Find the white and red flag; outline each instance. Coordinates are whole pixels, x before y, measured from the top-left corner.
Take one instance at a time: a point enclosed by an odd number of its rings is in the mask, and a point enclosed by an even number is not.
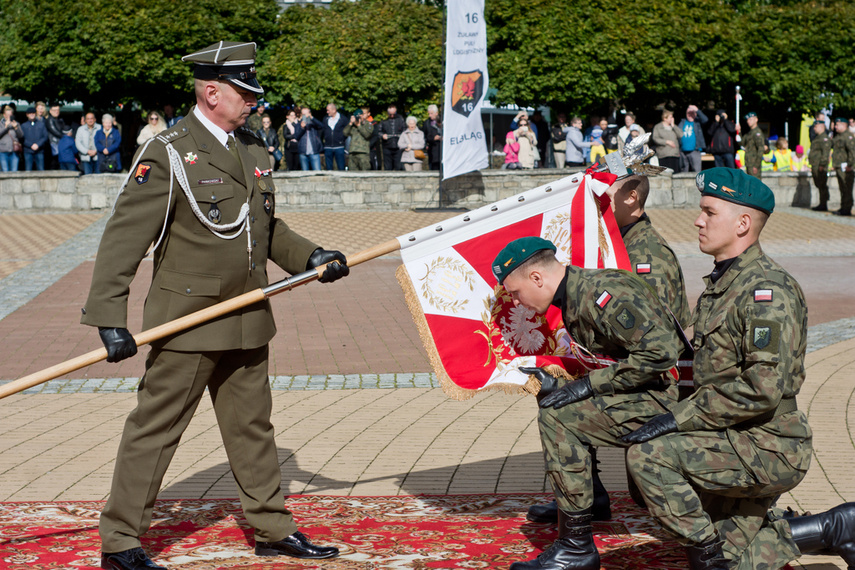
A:
[[[610,360],[590,353],[571,339],[564,328],[560,310],[553,306],[542,316],[522,306],[514,307],[511,298],[497,282],[491,270],[491,262],[508,242],[524,236],[540,236],[556,244],[558,261],[583,267],[630,269],[630,263],[605,191],[617,176],[606,173],[579,173],[398,238],[404,263],[398,270],[397,275],[435,372],[446,394],[456,399],[465,399],[484,389],[501,389],[514,392],[539,390],[518,367],[560,365],[573,376],[608,364]]]

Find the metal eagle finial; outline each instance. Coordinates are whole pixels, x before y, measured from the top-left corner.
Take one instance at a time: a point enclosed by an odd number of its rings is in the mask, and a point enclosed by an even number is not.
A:
[[[652,134],[646,133],[633,139],[624,146],[622,153],[612,153],[606,156],[606,164],[596,170],[601,171],[607,170],[621,177],[629,175],[628,168],[635,174],[649,176],[657,176],[667,168],[643,163],[646,160],[655,154],[647,145]]]

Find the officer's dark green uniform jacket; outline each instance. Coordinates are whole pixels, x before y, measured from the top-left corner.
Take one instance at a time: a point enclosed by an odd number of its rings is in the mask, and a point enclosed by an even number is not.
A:
[[[149,246],[157,240],[167,215],[166,235],[154,253],[153,276],[145,306],[143,326],[144,330],[267,285],[266,265],[268,257],[291,274],[303,272],[316,245],[292,231],[285,222],[274,217],[274,187],[271,176],[258,176],[256,170],[270,164],[262,141],[243,128],[235,132],[242,167],[218,140],[201,124],[192,111],[184,119],[139,150],[144,153],[116,204],[115,212],[106,227],[98,253],[90,292],[81,322],[93,326],[126,327],[128,288]],[[163,349],[182,351],[206,351],[255,348],[265,345],[276,332],[269,301],[263,301],[154,344]],[[216,236],[197,218],[176,179],[173,183],[173,193],[169,194],[170,166],[164,140],[175,148],[201,212],[221,225],[235,221],[243,204],[249,201],[250,245],[244,232],[229,241]],[[252,248],[251,260],[246,249]],[[236,230],[221,233],[232,235]]]

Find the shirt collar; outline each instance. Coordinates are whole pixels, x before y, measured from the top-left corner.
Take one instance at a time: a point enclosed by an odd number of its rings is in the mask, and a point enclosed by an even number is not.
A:
[[[625,237],[628,232],[637,224],[642,221],[648,220],[647,214],[643,213],[637,220],[620,228],[621,237]]]
[[[563,311],[566,304],[567,288],[567,284],[569,273],[569,265],[565,270],[565,274],[557,289],[552,301],[551,304],[559,308]]]
[[[198,106],[194,106],[193,112],[196,117],[202,124],[224,147],[227,147],[228,138],[233,132],[228,133],[221,128],[214,124],[211,120],[207,118]]]

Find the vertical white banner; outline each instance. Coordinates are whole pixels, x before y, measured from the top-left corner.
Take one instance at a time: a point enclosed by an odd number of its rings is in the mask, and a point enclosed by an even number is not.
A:
[[[444,120],[442,146],[443,179],[489,167],[489,154],[480,111],[482,102],[488,88],[486,27],[483,14],[484,0],[448,0],[447,5],[446,71],[445,82]]]

